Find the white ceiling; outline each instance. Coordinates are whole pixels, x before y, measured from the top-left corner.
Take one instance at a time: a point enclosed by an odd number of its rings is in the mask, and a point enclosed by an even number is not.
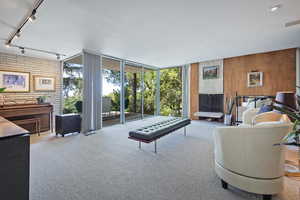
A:
[[[295,47],[300,47],[300,25],[285,28],[284,23],[300,19],[300,0],[180,0],[133,0],[129,1],[115,0],[45,0],[38,11],[37,20],[33,23],[27,24],[22,33],[21,38],[14,40],[14,44],[62,53],[70,56],[80,52],[83,48],[155,66],[162,67],[182,64],[191,62],[208,60]],[[6,39],[20,21],[30,10],[35,0],[0,0],[0,39]],[[268,11],[269,6],[281,3],[283,7],[275,12]],[[0,51],[20,53],[12,48],[8,49],[0,44]],[[55,59],[55,56],[37,55],[26,51],[26,55],[45,57]]]

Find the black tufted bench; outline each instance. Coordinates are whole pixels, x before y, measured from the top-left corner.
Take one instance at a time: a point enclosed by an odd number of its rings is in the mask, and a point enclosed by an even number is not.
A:
[[[166,120],[161,121],[148,126],[143,127],[136,130],[132,131],[129,132],[129,139],[132,139],[139,142],[139,148],[141,148],[141,142],[148,143],[150,143],[154,141],[155,147],[155,153],[157,153],[157,149],[156,140],[176,130],[186,126],[191,123],[191,119],[183,118],[173,117]],[[186,135],[186,129],[184,129],[184,135]]]

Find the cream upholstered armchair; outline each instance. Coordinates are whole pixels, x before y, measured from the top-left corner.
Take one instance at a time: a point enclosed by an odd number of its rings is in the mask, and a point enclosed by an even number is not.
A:
[[[250,124],[243,124],[239,126],[231,127],[218,127],[214,132],[215,158],[215,171],[221,180],[223,188],[227,189],[228,184],[249,192],[260,194],[262,194],[264,199],[271,199],[272,195],[280,192],[283,186],[284,164],[284,156],[283,147],[275,144],[279,143],[284,136],[288,133],[292,126],[290,120],[284,115],[273,112],[267,112],[255,116]]]

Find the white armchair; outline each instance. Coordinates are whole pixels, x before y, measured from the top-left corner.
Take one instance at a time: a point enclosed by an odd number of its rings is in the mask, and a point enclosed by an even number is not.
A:
[[[219,127],[214,132],[215,156],[215,170],[217,174],[221,179],[223,188],[226,189],[228,184],[229,184],[246,191],[263,195],[264,199],[271,199],[271,195],[276,194],[282,189],[284,170],[284,154],[282,146],[274,146],[274,144],[279,143],[284,136],[288,133],[291,127],[291,124],[288,118],[273,112],[268,112],[256,116],[253,120],[254,125],[245,124],[235,127]],[[278,120],[272,120],[272,122],[264,121],[264,115],[268,120],[271,115]]]

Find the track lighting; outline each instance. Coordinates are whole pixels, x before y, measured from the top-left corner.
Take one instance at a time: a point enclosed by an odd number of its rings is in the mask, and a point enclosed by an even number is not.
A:
[[[24,54],[25,54],[25,48],[23,47],[18,47],[21,49],[21,53]]]
[[[57,60],[60,60],[60,55],[58,54],[56,54]]]
[[[36,20],[36,16],[37,10],[44,1],[45,0],[35,0],[37,1],[34,7],[34,8],[30,14],[26,16],[17,28],[16,30],[18,30],[12,34],[11,35],[7,40],[8,41],[6,45],[8,47],[12,46],[11,43],[12,43],[14,39],[19,38],[21,35],[22,28],[25,26],[28,21],[34,22],[32,21]]]
[[[11,47],[11,43],[10,42],[6,42],[5,45],[7,48]]]
[[[32,12],[31,17],[30,15],[29,19],[32,23],[35,19],[36,21],[36,15],[35,17],[36,11],[36,10],[35,8]]]
[[[20,31],[21,30],[18,30],[15,35],[16,38],[19,38],[21,36]]]

